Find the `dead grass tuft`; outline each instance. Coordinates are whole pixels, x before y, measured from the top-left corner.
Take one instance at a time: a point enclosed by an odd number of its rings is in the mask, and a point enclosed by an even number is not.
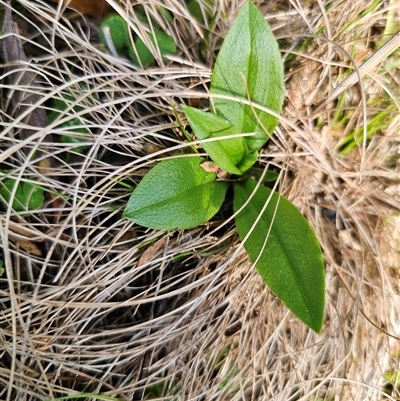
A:
[[[181,400],[396,400],[400,389],[386,386],[385,372],[399,373],[400,301],[399,172],[399,44],[385,58],[377,52],[399,31],[400,9],[397,1],[280,2],[257,2],[280,41],[287,69],[287,100],[276,137],[263,152],[259,162],[280,170],[280,190],[303,212],[319,237],[325,255],[327,294],[326,317],[322,335],[316,336],[288,312],[262,282],[240,246],[226,207],[207,227],[170,233],[147,230],[120,217],[131,189],[156,162],[190,146],[180,130],[174,112],[178,103],[204,98],[215,56],[241,2],[236,1],[200,2],[205,21],[195,21],[184,2],[165,0],[163,6],[174,18],[170,21],[161,15],[156,1],[140,2],[148,14],[174,38],[180,53],[144,71],[134,68],[128,60],[109,55],[100,48],[95,20],[41,1],[18,0],[12,6],[28,60],[2,72],[2,99],[1,168],[17,179],[38,182],[47,190],[44,206],[28,215],[8,209],[1,213],[1,255],[7,271],[0,279],[1,326],[0,399],[34,401],[84,393],[101,394],[124,400],[138,399]],[[25,117],[53,107],[51,99],[67,99],[68,107],[55,122],[44,126],[27,125]],[[61,136],[72,132],[60,123],[73,123],[77,119],[86,132],[86,153],[65,155],[77,145],[61,143]],[[11,107],[12,96],[23,102],[33,93],[39,97],[33,105],[26,101],[23,115]],[[122,16],[133,9],[129,1],[107,1]],[[360,143],[344,154],[343,141],[351,135]],[[353,73],[358,78],[342,91],[336,89]],[[28,82],[16,81],[22,70],[35,78]],[[374,67],[366,72],[361,66],[376,54]],[[369,121],[381,124],[372,136]]]

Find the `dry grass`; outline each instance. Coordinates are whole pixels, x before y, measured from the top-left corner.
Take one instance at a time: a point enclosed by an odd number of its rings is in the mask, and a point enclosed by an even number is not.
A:
[[[180,56],[145,71],[133,68],[128,61],[101,52],[95,23],[67,10],[57,12],[44,1],[20,0],[13,5],[30,62],[19,66],[37,76],[32,84],[10,86],[18,94],[39,93],[39,101],[28,108],[28,114],[38,108],[49,108],[49,99],[69,94],[84,110],[67,110],[62,117],[66,122],[79,115],[90,132],[85,155],[73,155],[66,163],[65,151],[75,146],[59,143],[65,129],[54,123],[45,128],[34,128],[26,141],[17,135],[26,127],[21,116],[2,113],[1,162],[18,179],[38,180],[48,191],[44,206],[27,217],[8,209],[1,213],[1,243],[6,272],[0,280],[1,327],[0,400],[35,401],[88,392],[130,401],[155,384],[165,384],[164,395],[147,399],[170,400],[175,388],[177,400],[394,400],[400,397],[398,388],[384,395],[385,373],[400,371],[399,148],[399,49],[379,60],[373,69],[325,106],[324,102],[345,78],[380,48],[399,29],[400,9],[397,1],[346,0],[333,2],[325,9],[322,1],[257,2],[278,38],[287,64],[287,100],[275,140],[264,150],[259,163],[278,167],[281,172],[280,189],[306,216],[321,241],[326,261],[327,306],[323,334],[315,335],[288,312],[262,282],[241,248],[227,208],[205,228],[169,233],[147,230],[120,217],[131,190],[120,183],[135,185],[154,163],[188,147],[174,114],[174,105],[203,97],[216,53],[241,3],[236,0],[215,2],[216,19],[205,52],[201,51],[206,27],[192,18],[182,2],[167,0],[161,3],[175,16],[171,24],[156,9],[157,1],[142,2],[146,10],[175,38]],[[338,151],[343,138],[391,105],[397,113],[386,115],[383,129],[346,155]],[[307,47],[299,48],[306,38],[314,38]],[[52,159],[50,168],[37,159]],[[119,7],[124,16],[130,6]]]

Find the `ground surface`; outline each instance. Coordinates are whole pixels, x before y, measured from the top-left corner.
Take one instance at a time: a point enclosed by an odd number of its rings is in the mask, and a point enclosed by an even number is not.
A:
[[[280,43],[286,70],[286,94],[283,114],[274,139],[264,148],[258,164],[280,171],[280,191],[303,212],[321,241],[326,263],[326,315],[322,334],[316,335],[289,313],[264,284],[248,260],[232,224],[229,201],[208,226],[186,231],[162,232],[142,228],[121,217],[131,189],[156,162],[171,155],[171,148],[186,148],[173,106],[182,103],[209,104],[205,94],[217,52],[242,2],[235,1],[199,1],[202,21],[195,18],[183,1],[164,0],[162,4],[172,17],[162,16],[156,1],[142,2],[145,11],[174,38],[179,52],[167,60],[159,59],[145,70],[133,67],[129,59],[108,53],[98,40],[98,20],[51,3],[19,0],[12,3],[17,42],[22,44],[26,59],[2,69],[2,98],[1,169],[18,181],[38,182],[46,189],[43,207],[27,215],[4,207],[1,212],[1,259],[6,269],[0,280],[1,329],[0,390],[1,400],[36,401],[86,394],[82,399],[234,400],[397,400],[400,396],[396,380],[400,367],[400,223],[399,46],[394,35],[399,31],[400,9],[398,1],[257,2]],[[54,123],[45,122],[56,99],[67,99],[68,106]],[[83,153],[67,153],[77,145],[61,142],[62,135],[85,135]],[[125,16],[132,12],[132,5],[109,0],[109,7]],[[385,42],[393,48],[385,54]]]

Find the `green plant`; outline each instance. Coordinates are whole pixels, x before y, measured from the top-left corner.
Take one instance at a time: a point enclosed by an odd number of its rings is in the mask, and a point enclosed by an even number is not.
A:
[[[13,210],[17,212],[29,211],[37,209],[41,207],[44,201],[44,190],[39,186],[31,182],[25,181],[18,181],[13,178],[5,178],[0,181],[0,202],[6,209],[11,201]],[[0,171],[1,174],[5,174],[5,171]],[[14,196],[12,195],[15,190]]]
[[[211,17],[210,13],[213,8],[213,6],[214,0],[202,0],[204,1],[200,2],[197,0],[190,0],[186,1],[186,6],[191,16],[195,18],[198,22],[203,23],[204,23],[204,20],[208,21]]]
[[[56,126],[57,128],[61,128],[71,133],[67,135],[61,135],[61,142],[68,144],[77,144],[78,146],[72,148],[68,152],[82,153],[89,146],[85,145],[78,145],[88,141],[90,132],[87,127],[82,117],[75,117],[71,118],[67,121]],[[70,95],[65,94],[60,98],[53,98],[53,108],[47,115],[48,123],[51,124],[55,123],[58,119],[63,117],[65,112],[71,108],[71,104],[76,103],[76,99]],[[80,113],[85,109],[81,106],[74,106],[72,110],[74,114]],[[78,91],[83,91],[85,88],[78,87]],[[66,153],[66,162],[69,158],[69,153]]]
[[[0,170],[0,203],[5,209],[12,202],[12,209],[17,212],[31,211],[40,208],[44,201],[44,193],[45,189],[35,183],[24,180],[18,181],[11,177],[6,177],[12,172],[5,170]],[[70,135],[61,135],[61,143],[77,144],[78,146],[72,148],[66,155],[66,159],[68,162],[70,152],[82,153],[89,146],[81,144],[87,142],[90,131],[86,128],[83,120],[78,117],[74,117],[65,122],[55,126],[61,128],[71,133]],[[70,104],[75,103],[76,99],[69,95],[65,95],[61,98],[57,98],[53,100],[53,109],[47,115],[47,119],[50,124],[55,123],[58,118],[62,117],[64,112],[70,108]],[[84,110],[80,105],[73,108],[74,113],[78,113]],[[14,189],[16,193],[12,197]]]
[[[177,401],[179,398],[178,394],[180,389],[174,382],[168,381],[164,381],[146,386],[144,393],[144,399],[149,400],[158,399],[162,399],[166,401]]]
[[[127,22],[120,15],[111,15],[101,22],[99,34],[101,42],[107,47],[110,52],[116,55],[125,55],[130,57],[134,65],[138,66],[147,67],[155,60],[153,54],[144,41],[138,35],[132,42]],[[174,54],[176,51],[176,45],[172,37],[171,37],[162,30],[156,27],[152,32],[146,33],[147,37],[147,42],[159,50],[161,56],[163,57],[169,54]],[[144,28],[147,24],[147,19],[139,13],[136,13],[136,17]],[[151,25],[156,26],[153,20]]]
[[[383,390],[386,394],[391,395],[397,391],[400,391],[400,371],[396,371],[394,372],[387,372],[384,374],[384,378],[386,381]]]
[[[279,120],[266,110],[271,110],[276,114],[280,112],[284,93],[283,68],[277,43],[263,17],[256,7],[248,0],[238,15],[221,48],[213,71],[210,90],[215,114],[182,105],[183,110],[194,133],[213,162],[207,162],[199,155],[181,156],[163,161],[150,170],[133,192],[124,211],[124,216],[141,225],[156,229],[183,229],[195,227],[206,222],[217,213],[223,203],[228,186],[233,182],[235,222],[239,235],[250,258],[266,283],[294,314],[316,332],[320,332],[322,326],[324,306],[324,267],[322,254],[317,238],[301,213],[286,199],[262,184],[265,171],[257,182],[252,177],[254,171],[253,164],[257,161],[260,150],[274,130]],[[223,169],[223,175],[231,174],[229,181],[216,177]]]
[[[366,136],[364,139],[364,127],[357,127],[353,130],[347,135],[342,140],[339,145],[339,149],[341,154],[346,154],[358,146],[361,146],[365,139],[368,143],[372,138],[373,136],[382,132],[388,125],[388,121],[392,121],[396,114],[396,109],[394,104],[390,104],[384,106],[383,110],[378,113],[371,116],[366,126]]]

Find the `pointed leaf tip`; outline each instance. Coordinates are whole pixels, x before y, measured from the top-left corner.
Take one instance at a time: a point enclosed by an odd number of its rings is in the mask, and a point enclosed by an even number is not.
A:
[[[256,268],[268,286],[296,316],[318,334],[322,328],[325,298],[325,271],[322,253],[317,238],[306,220],[296,207],[285,198],[274,192],[264,212],[262,210],[271,193],[270,189],[260,186],[243,210],[235,216],[235,221],[239,236],[243,240],[251,230],[251,233],[244,244],[245,249]],[[256,181],[249,179],[242,183],[234,184],[234,211],[237,212],[249,199],[256,186]],[[261,212],[262,218],[254,225]]]
[[[213,101],[217,114],[227,119],[241,132],[257,132],[257,136],[246,138],[250,153],[261,148],[273,132],[277,124],[277,119],[269,114],[241,103],[241,100],[249,100],[274,111],[280,114],[284,93],[284,78],[283,65],[277,42],[263,16],[254,4],[248,0],[240,11],[226,37],[218,55],[212,75],[210,90],[212,94],[237,97],[237,101],[228,100],[214,97]]]

